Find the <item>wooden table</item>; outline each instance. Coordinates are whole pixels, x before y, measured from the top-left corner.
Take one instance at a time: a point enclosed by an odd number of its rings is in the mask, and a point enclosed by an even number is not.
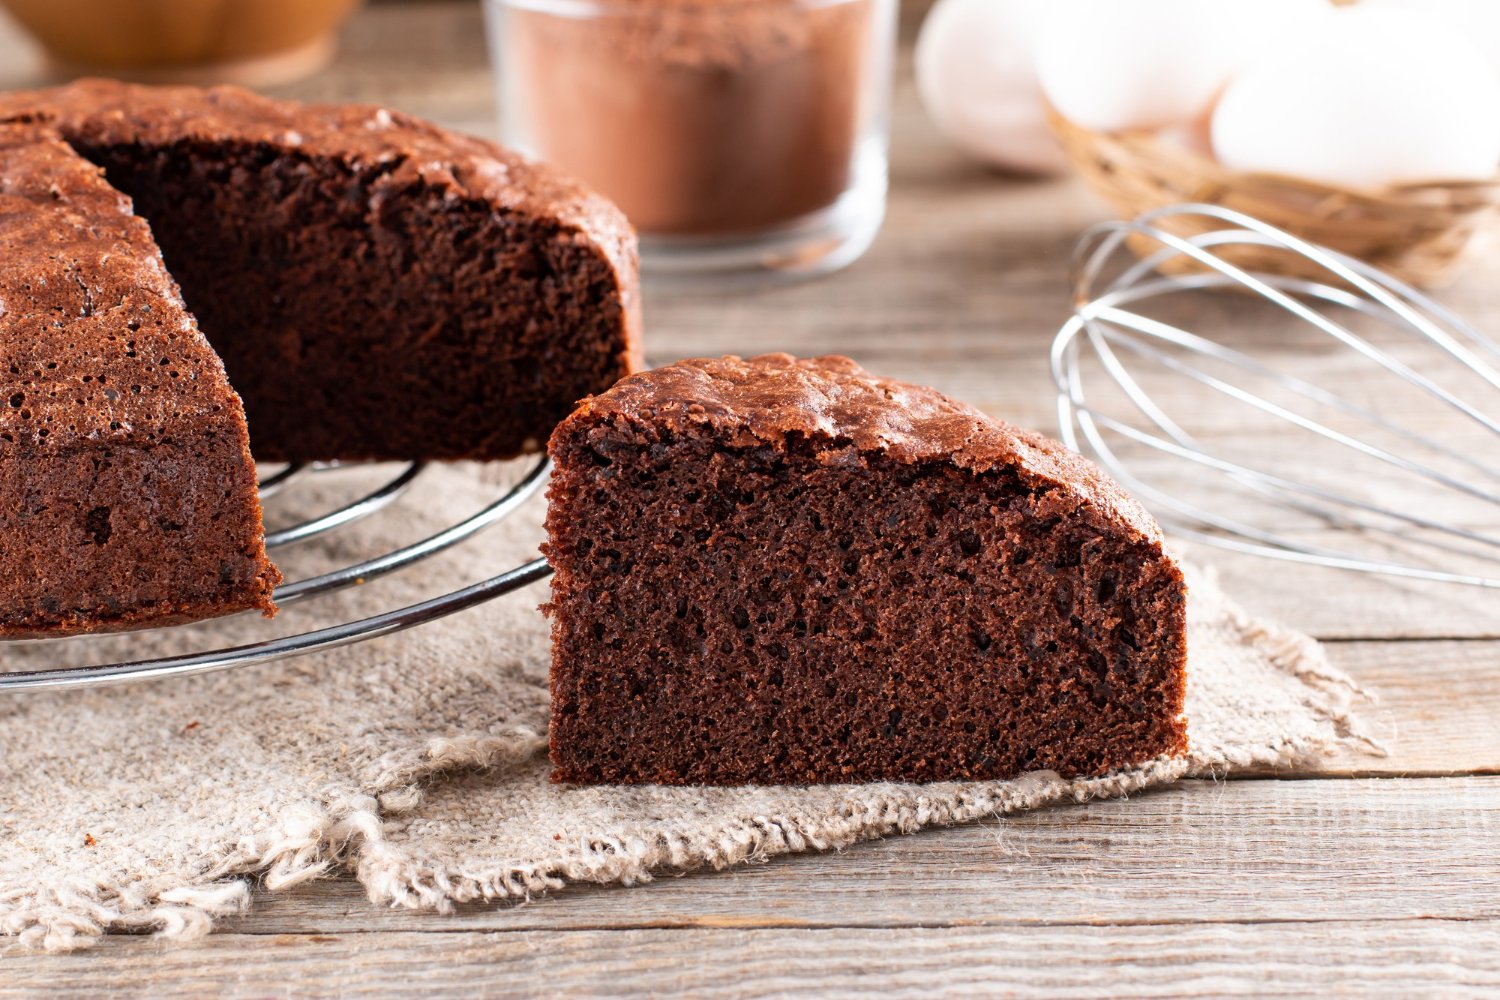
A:
[[[1365,715],[1393,752],[1383,759],[1347,755],[1285,773],[1185,784],[1134,799],[1062,808],[719,873],[692,874],[633,889],[574,888],[524,906],[470,907],[448,916],[378,910],[352,881],[338,880],[256,898],[253,911],[198,945],[166,946],[142,938],[112,937],[85,954],[0,957],[0,993],[52,986],[83,993],[278,995],[418,991],[430,996],[517,993],[849,994],[927,996],[935,993],[1153,995],[1348,991],[1451,992],[1500,984],[1500,597],[1223,556],[1217,560],[1226,589],[1247,605],[1326,640],[1333,659],[1381,698]],[[871,253],[848,271],[819,282],[760,293],[687,299],[648,296],[649,350],[656,359],[736,351],[845,352],[883,373],[934,384],[1000,415],[1051,430],[1054,425],[1045,349],[1065,310],[1064,257],[1077,231],[1104,213],[1075,183],[1010,181],[965,164],[939,140],[921,114],[904,64],[899,79],[890,219]],[[493,133],[493,106],[478,9],[468,1],[373,5],[350,26],[339,64],[289,93],[309,98],[377,100],[478,133]],[[1500,258],[1482,261],[1444,299],[1481,322],[1500,323]],[[37,64],[14,31],[0,31],[0,87],[34,84]],[[907,10],[907,39],[920,11]]]

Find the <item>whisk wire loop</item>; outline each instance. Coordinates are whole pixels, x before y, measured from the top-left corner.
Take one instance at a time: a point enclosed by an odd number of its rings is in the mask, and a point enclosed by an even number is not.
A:
[[[1087,302],[1088,286],[1077,282],[1091,280],[1106,262],[1097,258],[1104,252],[1112,253],[1132,233],[1164,244],[1155,267],[1177,255],[1217,272],[1223,279],[1276,304],[1407,381],[1428,392],[1499,435],[1500,422],[1461,400],[1427,377],[1379,349],[1285,291],[1265,275],[1249,272],[1210,251],[1212,247],[1236,243],[1293,251],[1330,271],[1332,276],[1351,285],[1394,314],[1500,390],[1500,374],[1478,359],[1443,329],[1409,306],[1402,295],[1393,294],[1392,285],[1370,281],[1363,266],[1240,213],[1212,205],[1185,205],[1152,210],[1132,222],[1103,223],[1089,232],[1110,236],[1089,258],[1090,264],[1075,281],[1075,301]],[[1211,215],[1249,229],[1249,235],[1228,233],[1211,239],[1182,237],[1150,224],[1153,220],[1182,211]],[[1087,249],[1091,234],[1086,233],[1079,247]]]
[[[1485,443],[1500,431],[1493,394],[1500,391],[1500,345],[1433,300],[1365,264],[1220,206],[1187,204],[1152,210],[1133,220],[1105,223],[1083,234],[1073,255],[1074,310],[1053,341],[1051,359],[1062,440],[1095,459],[1155,511],[1169,532],[1233,550],[1308,564],[1499,588],[1500,579],[1469,564],[1496,563],[1500,537],[1488,529],[1500,504],[1500,470],[1485,457],[1496,454],[1489,443],[1473,449],[1456,440],[1456,425],[1481,428]],[[1201,314],[1211,305],[1249,303],[1295,322],[1269,326],[1274,335],[1296,332],[1300,349],[1342,348],[1341,364],[1363,364],[1379,386],[1376,400],[1365,402],[1260,358],[1237,342],[1256,340],[1257,327],[1218,337],[1153,312],[1188,301]],[[1229,251],[1245,246],[1299,256],[1297,268],[1250,271],[1234,262]],[[1462,498],[1485,524],[1459,523],[1434,509]],[[1206,416],[1239,418],[1206,438],[1188,426]],[[1286,449],[1258,448],[1249,427],[1267,425]],[[1448,415],[1439,428],[1411,424],[1416,410]],[[1269,526],[1271,510],[1307,519],[1302,525]],[[1232,445],[1256,451],[1259,461],[1226,454]],[[1355,319],[1374,326],[1380,342],[1352,328]],[[1326,278],[1306,277],[1314,263]],[[1470,385],[1456,390],[1454,375]]]

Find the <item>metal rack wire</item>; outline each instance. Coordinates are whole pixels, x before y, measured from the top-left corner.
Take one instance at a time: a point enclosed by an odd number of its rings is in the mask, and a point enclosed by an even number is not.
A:
[[[246,644],[154,659],[6,673],[0,673],[0,692],[94,686],[213,671],[268,662],[338,647],[405,630],[461,611],[545,578],[551,571],[544,559],[538,558],[493,577],[411,605],[303,633]],[[458,544],[509,516],[544,484],[551,466],[544,456],[536,460],[517,481],[492,502],[464,520],[416,542],[354,563],[280,586],[274,596],[281,607],[364,583],[399,571]],[[284,549],[346,527],[388,508],[423,474],[424,463],[411,463],[374,489],[356,499],[266,535],[267,549]],[[318,469],[292,465],[260,480],[259,487],[263,502]]]

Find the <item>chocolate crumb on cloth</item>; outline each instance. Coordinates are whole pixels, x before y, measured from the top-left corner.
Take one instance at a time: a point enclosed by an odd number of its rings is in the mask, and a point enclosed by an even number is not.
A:
[[[931,390],[871,375],[846,358],[694,359],[629,377],[582,405],[553,432],[547,554],[554,568],[551,755],[561,782],[715,784],[1002,778],[1041,768],[1092,776],[1184,750],[1185,595],[1182,577],[1149,514],[1092,465],[1054,441],[1004,423]]]

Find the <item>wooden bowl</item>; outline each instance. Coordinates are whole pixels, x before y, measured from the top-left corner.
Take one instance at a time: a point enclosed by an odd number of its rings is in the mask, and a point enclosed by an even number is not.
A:
[[[259,85],[284,82],[318,71],[331,59],[336,47],[336,31],[360,0],[0,0],[1,4],[36,37],[63,75],[101,74],[155,82],[232,83]]]
[[[1493,223],[1500,212],[1500,179],[1404,185],[1365,190],[1345,189],[1289,176],[1232,171],[1206,156],[1149,132],[1098,133],[1083,128],[1053,112],[1050,119],[1069,157],[1092,188],[1124,218],[1172,203],[1204,202],[1238,210],[1308,240],[1358,258],[1412,284],[1432,287],[1451,277],[1474,238]],[[1221,254],[1239,265],[1284,272],[1298,270],[1295,256],[1241,247]],[[1198,234],[1180,225],[1178,235]],[[1199,232],[1213,225],[1205,219]]]

